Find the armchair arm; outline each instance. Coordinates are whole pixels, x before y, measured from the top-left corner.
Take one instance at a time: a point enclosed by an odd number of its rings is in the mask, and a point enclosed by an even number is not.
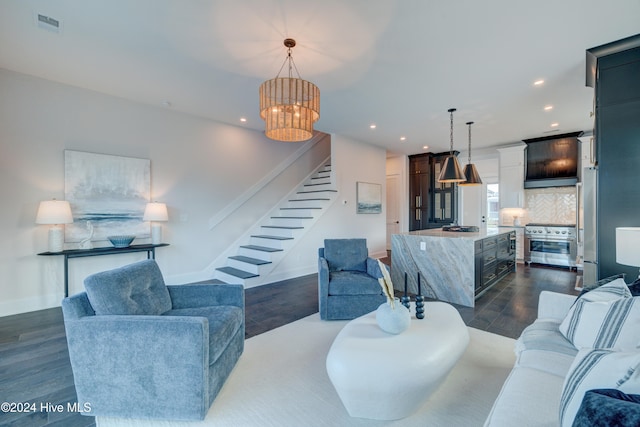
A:
[[[172,309],[203,307],[223,305],[230,305],[239,307],[244,310],[245,305],[244,292],[244,288],[242,285],[226,284],[195,284],[193,285],[173,285],[167,286],[172,302]]]
[[[538,318],[550,318],[562,321],[566,316],[576,299],[576,296],[558,293],[550,291],[542,291],[539,296],[538,313]]]
[[[370,257],[368,257],[366,262],[367,270],[367,274],[375,278],[380,278],[382,277],[382,273],[378,264],[378,260]],[[385,265],[385,266],[388,272],[389,270],[389,266]]]
[[[91,404],[91,414],[141,418],[168,418],[185,419],[185,414],[200,413],[203,418],[208,408],[209,333],[207,319],[194,317],[124,316],[91,316],[65,322],[69,351],[79,401]]]

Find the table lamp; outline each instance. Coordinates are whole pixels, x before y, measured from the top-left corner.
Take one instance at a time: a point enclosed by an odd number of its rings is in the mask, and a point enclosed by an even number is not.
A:
[[[143,218],[143,221],[151,221],[151,238],[152,244],[160,244],[162,240],[162,226],[157,222],[168,221],[168,214],[166,204],[157,202],[149,202],[146,206]]]
[[[620,264],[629,266],[640,267],[640,227],[618,227],[616,230],[616,262]]]
[[[53,199],[53,200],[44,201],[40,202],[36,218],[36,224],[46,224],[51,225],[48,232],[48,247],[49,252],[59,252],[63,251],[64,236],[61,224],[68,224],[73,222],[73,218],[69,202],[67,201],[61,201]]]

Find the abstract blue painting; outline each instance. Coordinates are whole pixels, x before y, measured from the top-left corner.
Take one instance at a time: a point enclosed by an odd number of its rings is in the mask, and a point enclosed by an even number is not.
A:
[[[357,214],[378,214],[382,212],[381,189],[381,184],[368,183],[364,182],[357,182]]]
[[[150,160],[84,152],[65,150],[65,199],[70,203],[75,223],[65,225],[65,242],[79,242],[86,238],[89,228],[93,228],[93,241],[102,241],[113,235],[134,235],[140,238],[148,238],[150,233],[149,223],[142,220],[146,204],[150,199]]]

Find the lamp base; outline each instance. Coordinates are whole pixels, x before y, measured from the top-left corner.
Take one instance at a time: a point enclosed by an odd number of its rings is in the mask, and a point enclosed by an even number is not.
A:
[[[54,225],[49,228],[48,235],[48,248],[49,252],[62,252],[64,248],[64,239],[63,228],[57,225]]]
[[[162,228],[161,224],[156,223],[152,223],[151,228],[151,243],[154,244],[160,244],[162,241]]]

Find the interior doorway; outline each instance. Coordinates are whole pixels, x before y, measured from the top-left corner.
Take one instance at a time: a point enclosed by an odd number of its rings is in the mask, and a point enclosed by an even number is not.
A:
[[[386,180],[386,240],[387,250],[391,250],[391,235],[400,233],[400,214],[401,210],[400,205],[401,184],[399,175],[387,175]]]

